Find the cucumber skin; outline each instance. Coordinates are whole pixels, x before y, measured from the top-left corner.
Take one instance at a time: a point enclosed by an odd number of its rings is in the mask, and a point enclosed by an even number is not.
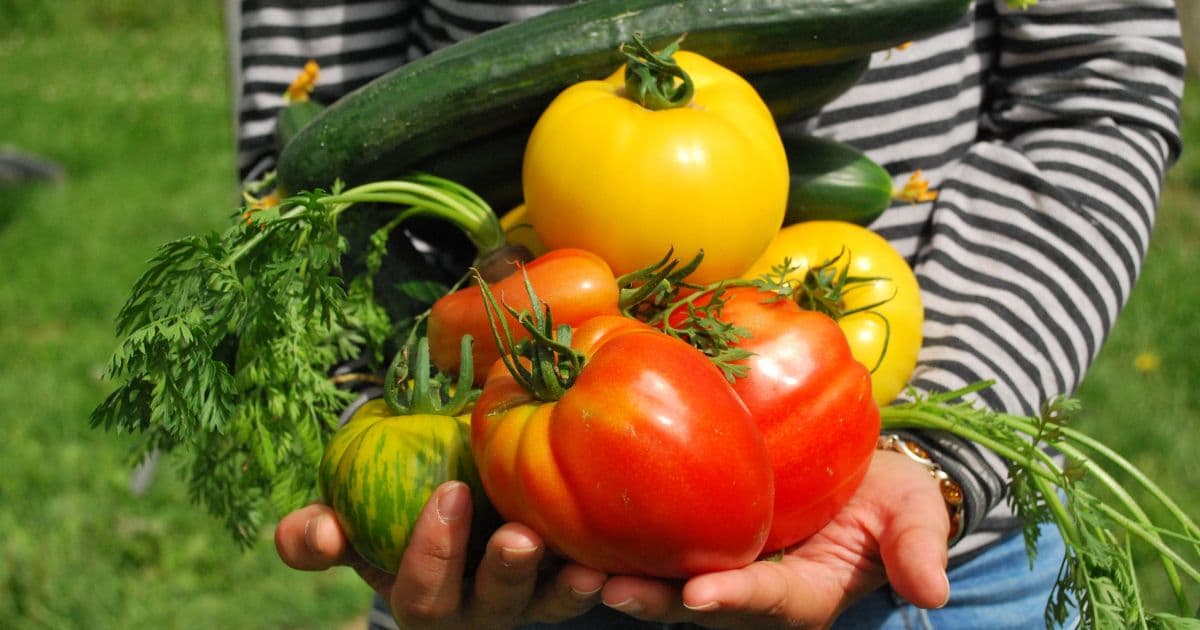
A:
[[[686,32],[685,47],[743,74],[856,59],[948,26],[964,15],[971,0],[593,0],[560,8],[521,22],[505,25],[436,51],[376,79],[330,106],[283,148],[276,173],[284,193],[327,187],[336,179],[357,183],[379,178],[381,173],[401,171],[443,150],[535,118],[561,89],[579,81],[607,76],[624,61],[617,48],[638,32],[653,46],[663,46]]]
[[[869,55],[832,63],[813,66],[802,66],[766,72],[748,74],[744,77],[750,82],[771,111],[777,123],[813,115],[823,106],[853,86],[867,70],[870,60]]]
[[[884,212],[891,203],[893,192],[893,182],[889,173],[878,164],[852,146],[832,140],[810,136],[783,137],[789,165],[790,186],[784,225],[817,220],[840,220],[866,226]]]
[[[285,146],[310,122],[314,119],[325,109],[324,105],[310,99],[286,104],[279,112],[276,119],[275,140],[277,146]]]

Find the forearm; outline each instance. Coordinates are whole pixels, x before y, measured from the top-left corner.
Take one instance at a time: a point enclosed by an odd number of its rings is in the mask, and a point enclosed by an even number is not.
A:
[[[996,384],[979,395],[981,404],[1000,411],[1033,415],[1050,396],[1072,393],[1084,377],[1130,293],[1145,256],[1163,175],[1179,151],[1178,114],[1183,59],[1170,1],[1109,3],[1047,1],[1028,13],[1000,11],[995,38],[999,52],[985,88],[993,94],[981,122],[981,136],[956,163],[945,169],[915,263],[926,306],[925,343],[913,385],[920,391],[945,391],[987,378]],[[960,469],[969,499],[972,528],[1000,501],[1007,472],[1000,458],[965,443],[931,434],[923,436],[947,467]]]

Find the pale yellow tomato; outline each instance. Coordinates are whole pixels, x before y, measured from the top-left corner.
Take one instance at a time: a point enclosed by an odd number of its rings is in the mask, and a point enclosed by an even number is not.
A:
[[[529,220],[526,206],[522,204],[517,206],[500,216],[499,221],[509,243],[524,246],[535,256],[541,255],[548,250],[539,238],[532,224]]]
[[[841,317],[838,322],[848,339],[854,357],[872,371],[873,398],[880,406],[891,402],[907,385],[915,368],[921,344],[924,312],[917,280],[906,260],[883,238],[867,228],[852,223],[836,221],[810,221],[787,226],[781,230],[761,258],[746,272],[745,277],[754,278],[770,273],[772,268],[790,258],[793,269],[788,278],[799,281],[812,268],[840,256],[835,265],[839,271],[848,267],[851,276],[880,278],[859,284],[845,291],[839,305],[841,310],[848,312],[870,307],[866,310]]]

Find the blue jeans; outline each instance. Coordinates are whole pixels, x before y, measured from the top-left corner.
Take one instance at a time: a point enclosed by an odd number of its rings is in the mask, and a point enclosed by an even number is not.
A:
[[[951,599],[945,607],[935,610],[919,609],[905,602],[885,587],[866,596],[844,613],[833,626],[834,630],[1032,630],[1045,627],[1043,613],[1064,556],[1064,544],[1056,528],[1049,525],[1043,527],[1036,558],[1032,568],[1026,555],[1021,531],[1016,531],[969,560],[950,569]],[[603,606],[599,606],[579,618],[557,624],[530,624],[522,630],[622,629],[685,628],[690,626],[643,622],[636,620]],[[385,609],[373,612],[371,629],[394,627]],[[1078,619],[1069,619],[1064,628],[1076,627]],[[382,602],[376,601],[377,608],[382,608]]]
[[[901,600],[887,587],[873,592],[848,609],[834,625],[834,630],[925,630],[936,629],[1027,630],[1046,627],[1043,615],[1052,587],[1056,580],[1065,551],[1062,539],[1054,525],[1044,525],[1038,544],[1038,553],[1031,569],[1020,531],[1015,532],[968,561],[949,570],[952,597],[944,608],[933,610],[919,609]],[[1078,624],[1078,618],[1069,618],[1063,627],[1070,628]]]

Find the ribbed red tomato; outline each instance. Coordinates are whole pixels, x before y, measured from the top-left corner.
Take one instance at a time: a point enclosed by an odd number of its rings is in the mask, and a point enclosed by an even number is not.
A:
[[[543,536],[550,547],[566,557],[607,572],[674,578],[744,566],[758,557],[769,530],[774,502],[773,476],[764,441],[747,408],[717,368],[698,350],[649,326],[625,317],[596,317],[582,324],[573,335],[572,346],[585,360],[568,389],[555,401],[538,400],[501,364],[495,364],[472,413],[472,446],[480,476],[489,497],[502,516],[528,525]]]

